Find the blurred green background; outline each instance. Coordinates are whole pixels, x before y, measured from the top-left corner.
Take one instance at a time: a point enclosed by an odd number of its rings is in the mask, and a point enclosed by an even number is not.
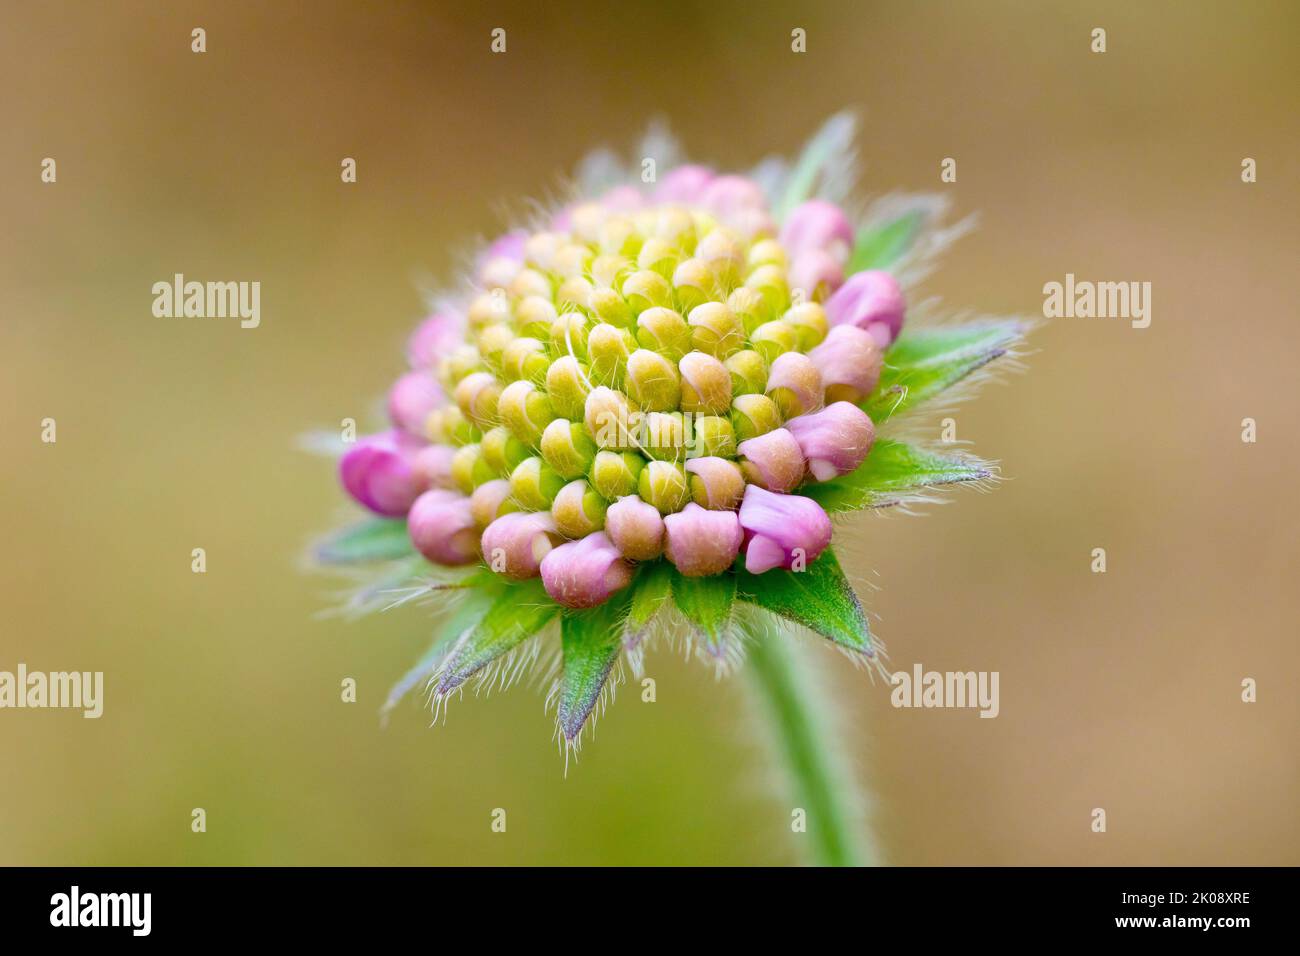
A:
[[[864,190],[944,190],[980,223],[922,289],[955,309],[1041,315],[1043,283],[1065,277],[1152,282],[1153,325],[1062,318],[1036,333],[1027,370],[957,412],[958,436],[1002,463],[1007,480],[994,494],[963,492],[921,517],[858,518],[849,551],[896,667],[1001,671],[1001,715],[891,709],[886,686],[828,654],[860,775],[875,793],[877,829],[889,861],[909,864],[1300,863],[1297,655],[1297,184],[1300,9],[1290,3],[1104,3],[658,4],[563,8],[537,4],[81,2],[5,6],[1,28],[0,426],[4,429],[0,668],[105,670],[106,715],[0,710],[0,864],[761,864],[799,859],[742,688],[664,651],[650,657],[656,704],[626,686],[567,777],[536,687],[456,703],[437,729],[412,701],[379,728],[381,699],[429,639],[426,613],[410,608],[354,624],[319,617],[332,583],[299,571],[302,544],[348,511],[328,464],[295,450],[296,434],[352,416],[374,425],[376,400],[401,367],[403,338],[422,314],[421,285],[454,277],[470,240],[495,233],[521,197],[553,195],[563,172],[600,143],[630,149],[651,115],[667,117],[694,157],[735,168],[797,147],[830,113],[849,106],[863,115]],[[262,326],[152,317],[150,286],[173,275],[262,282]],[[488,54],[489,30],[508,29],[508,54]],[[339,183],[341,157],[358,159],[359,183]],[[942,157],[958,158],[958,183],[938,183]],[[360,703],[340,703],[340,680],[356,677]],[[1108,549],[1109,573],[1089,573],[1092,548]],[[1092,27],[1107,28],[1109,52],[1089,53]],[[1091,808],[1108,809],[1108,833],[1089,832]],[[208,833],[190,833],[190,808],[207,809]],[[58,419],[58,444],[39,442],[44,417]],[[1260,682],[1257,704],[1239,701],[1244,676]],[[1258,444],[1239,441],[1245,416],[1259,420]],[[193,547],[207,548],[208,573],[190,573]],[[207,29],[208,53],[189,52],[193,27]],[[793,27],[807,29],[808,53],[789,52]],[[1244,156],[1258,160],[1259,182],[1239,181]],[[38,179],[45,156],[58,160],[57,185]],[[507,834],[489,831],[494,807],[508,809]]]

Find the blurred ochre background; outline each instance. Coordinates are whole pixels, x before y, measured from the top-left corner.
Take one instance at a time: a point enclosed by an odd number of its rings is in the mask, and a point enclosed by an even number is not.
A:
[[[1007,481],[991,495],[960,491],[922,517],[861,518],[849,568],[866,585],[894,666],[1001,672],[1001,716],[891,709],[887,687],[825,655],[846,705],[860,772],[875,794],[877,826],[889,861],[906,864],[1299,864],[1297,496],[1297,178],[1300,9],[1286,2],[743,4],[537,4],[56,2],[7,6],[0,18],[0,374],[3,453],[0,668],[105,670],[106,713],[98,722],[60,711],[0,711],[0,864],[756,864],[794,861],[784,798],[773,790],[740,688],[664,652],[650,659],[657,704],[625,688],[566,780],[537,688],[460,702],[437,729],[412,701],[380,729],[377,706],[429,637],[424,614],[408,609],[356,624],[316,618],[331,582],[299,573],[302,543],[347,510],[327,463],[294,450],[295,435],[351,414],[368,423],[421,310],[420,286],[452,277],[468,243],[501,228],[500,209],[552,192],[582,154],[603,143],[630,150],[649,116],[666,116],[694,157],[733,168],[796,147],[834,110],[861,111],[864,192],[944,189],[981,227],[954,247],[923,290],[955,309],[1040,315],[1043,283],[1065,277],[1152,282],[1153,325],[1064,318],[1038,330],[1026,368],[957,413],[959,436],[1002,464]],[[150,285],[172,275],[262,282],[262,327],[152,317]],[[507,28],[508,54],[488,54],[489,30]],[[341,157],[358,159],[359,183],[339,183]],[[358,679],[360,703],[339,703],[342,677]],[[938,183],[943,156],[958,158],[958,183]],[[207,548],[208,574],[190,573],[190,548]],[[1088,52],[1092,27],[1108,29],[1108,53]],[[1092,548],[1108,549],[1109,573],[1089,573]],[[792,27],[807,29],[808,54],[789,53]],[[1109,832],[1090,833],[1091,808],[1107,808]],[[207,809],[208,833],[190,833],[190,808]],[[1258,703],[1239,702],[1242,677],[1259,681]],[[43,417],[58,419],[57,445],[38,440]],[[489,832],[492,808],[508,809],[508,833]],[[1245,416],[1259,420],[1258,444],[1239,441]],[[208,53],[190,53],[192,27],[207,29]],[[1258,160],[1258,184],[1239,181],[1244,156]],[[57,185],[38,179],[45,156],[58,160]]]

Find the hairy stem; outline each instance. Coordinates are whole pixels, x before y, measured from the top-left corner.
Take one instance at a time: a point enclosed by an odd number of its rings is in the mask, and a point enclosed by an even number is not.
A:
[[[751,684],[768,717],[775,744],[787,770],[795,805],[806,811],[807,833],[802,835],[812,842],[812,863],[825,866],[854,866],[872,864],[871,841],[867,833],[854,781],[838,753],[835,727],[828,711],[826,694],[819,687],[808,663],[801,659],[803,652],[781,628],[770,625],[756,628],[744,670],[750,675]]]

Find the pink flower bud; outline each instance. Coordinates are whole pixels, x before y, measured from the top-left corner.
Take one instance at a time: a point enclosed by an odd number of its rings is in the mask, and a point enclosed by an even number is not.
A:
[[[835,204],[819,199],[812,199],[801,204],[793,210],[782,225],[779,238],[787,253],[795,260],[807,251],[818,250],[828,254],[840,267],[845,263],[854,242],[854,230],[844,212]],[[801,286],[792,280],[791,286]]]
[[[786,428],[779,428],[739,443],[738,450],[743,457],[742,466],[745,476],[750,482],[771,491],[790,492],[804,479],[805,461],[798,443]]]
[[[715,177],[712,171],[704,167],[695,165],[684,165],[676,168],[666,174],[659,182],[654,192],[654,200],[658,203],[681,203],[693,205],[699,204],[706,190]]]
[[[428,370],[419,370],[406,373],[397,379],[388,395],[388,411],[390,419],[395,426],[412,435],[421,436],[425,435],[425,423],[429,413],[445,401],[441,389]]]
[[[805,299],[819,301],[837,290],[844,283],[844,267],[829,253],[821,249],[811,249],[797,255],[793,260],[788,277],[788,282],[791,289],[799,289],[803,291]]]
[[[785,427],[795,438],[806,460],[809,473],[819,482],[852,472],[863,462],[871,448],[875,437],[874,426],[867,414],[855,405],[845,402],[836,402],[821,411],[795,418],[787,422]]]
[[[824,304],[831,326],[846,324],[856,326],[870,333],[881,349],[886,349],[897,337],[904,321],[905,302],[897,282],[891,274],[878,270],[869,270],[852,275]]]
[[[832,534],[831,521],[819,504],[806,496],[771,493],[755,485],[748,485],[739,514],[739,521],[745,533],[745,567],[751,573],[760,574],[773,568],[801,569],[815,561],[830,542]]]
[[[539,573],[541,562],[561,539],[550,512],[512,512],[501,516],[487,526],[482,535],[481,546],[484,559],[492,570],[507,577],[520,580],[536,577]]]
[[[511,497],[511,483],[505,479],[496,479],[485,483],[477,487],[470,497],[472,514],[478,527],[485,528],[498,518],[501,507]]]
[[[722,573],[730,567],[739,551],[743,536],[737,513],[730,511],[707,510],[692,502],[680,512],[667,516],[664,520],[667,538],[666,555],[682,575],[690,577],[710,576]]]
[[[831,329],[823,343],[807,353],[820,372],[827,402],[845,401],[855,403],[867,397],[875,388],[879,380],[883,361],[882,351],[870,333],[853,325],[838,325]]]
[[[784,418],[790,418],[807,413],[821,407],[823,396],[823,385],[820,373],[816,365],[808,356],[798,352],[786,352],[781,354],[772,362],[766,387],[766,394],[776,402]]]
[[[738,223],[747,219],[748,212],[764,210],[766,199],[760,187],[754,182],[746,177],[735,175],[725,175],[715,179],[707,186],[699,200],[700,204],[724,221]]]
[[[609,190],[600,197],[600,204],[610,211],[622,213],[636,211],[644,206],[644,197],[636,187],[623,185]]]
[[[446,445],[434,444],[423,447],[415,452],[412,461],[412,467],[422,488],[454,488],[456,484],[452,475],[451,463],[457,449]]]
[[[605,532],[613,544],[625,558],[637,561],[651,560],[659,556],[663,550],[664,522],[658,510],[635,495],[627,495],[608,507],[605,518]]]
[[[439,358],[449,353],[461,343],[463,338],[463,319],[458,315],[448,311],[434,313],[417,327],[408,340],[407,355],[409,363],[413,369],[431,369]]]
[[[362,438],[341,458],[339,469],[340,480],[345,489],[360,504],[379,515],[393,517],[404,516],[425,486],[413,466],[413,458],[420,444],[408,436],[395,430]]]
[[[481,261],[485,262],[494,259],[502,258],[516,261],[520,263],[524,262],[524,249],[529,233],[523,230],[514,230],[501,236],[491,243],[481,256]]]
[[[601,604],[616,591],[626,587],[631,581],[634,567],[624,559],[604,532],[595,532],[578,541],[566,543],[549,552],[541,562],[541,575],[546,591],[556,602],[571,608],[588,608]]]
[[[420,495],[411,507],[408,519],[408,533],[416,549],[432,562],[445,565],[462,565],[475,562],[478,557],[478,531],[471,512],[470,498],[452,491],[437,488]]]

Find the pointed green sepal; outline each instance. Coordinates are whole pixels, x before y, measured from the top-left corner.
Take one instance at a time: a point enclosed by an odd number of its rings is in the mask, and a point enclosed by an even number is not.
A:
[[[624,632],[624,642],[630,650],[639,644],[652,620],[671,596],[672,582],[675,570],[667,560],[660,559],[642,565],[630,588],[632,595]]]
[[[995,476],[989,463],[968,456],[936,454],[899,441],[882,439],[876,442],[863,464],[853,472],[824,483],[807,485],[800,491],[816,501],[829,513],[895,505],[914,497],[926,488],[946,484],[986,480]]]
[[[875,269],[887,269],[899,260],[912,245],[925,225],[927,218],[923,210],[915,209],[884,223],[865,227],[858,232],[845,274],[850,276],[861,271]]]
[[[737,598],[801,625],[848,649],[870,656],[874,653],[867,619],[859,599],[844,575],[832,550],[828,549],[802,571],[772,570],[758,576],[741,570],[737,575]]]
[[[676,607],[697,633],[704,637],[713,652],[720,653],[730,629],[732,612],[736,593],[736,574],[731,570],[715,576],[699,577],[687,577],[675,571],[672,576],[671,593]]]
[[[814,196],[838,202],[849,186],[855,161],[854,140],[856,132],[856,119],[851,113],[843,112],[831,117],[809,141],[786,178],[784,188],[773,210],[778,221],[783,221],[796,206]]]
[[[350,564],[393,560],[413,555],[415,551],[408,535],[406,521],[402,519],[371,518],[332,532],[315,545],[314,552],[317,561],[326,564]]]
[[[381,711],[381,717],[386,717],[403,698],[423,680],[427,682],[432,678],[438,666],[460,637],[478,624],[491,608],[500,593],[488,587],[476,587],[467,590],[463,599],[458,602],[444,622],[439,626],[433,643],[420,659],[391,689]]]
[[[861,406],[877,425],[956,385],[972,373],[1007,353],[1022,340],[1029,326],[1021,320],[973,321],[967,324],[905,331],[885,354],[885,364],[877,389]]]
[[[540,579],[536,578],[521,582],[508,582],[502,579],[501,590],[482,619],[460,639],[443,668],[437,689],[438,695],[444,695],[455,689],[484,667],[509,652],[537,633],[560,611],[560,607],[547,595]]]
[[[599,700],[600,694],[622,649],[621,635],[631,596],[625,590],[595,608],[581,611],[565,611],[561,619],[561,636],[563,667],[559,696],[558,715],[559,726],[566,740],[571,742],[577,739],[586,721]]]

